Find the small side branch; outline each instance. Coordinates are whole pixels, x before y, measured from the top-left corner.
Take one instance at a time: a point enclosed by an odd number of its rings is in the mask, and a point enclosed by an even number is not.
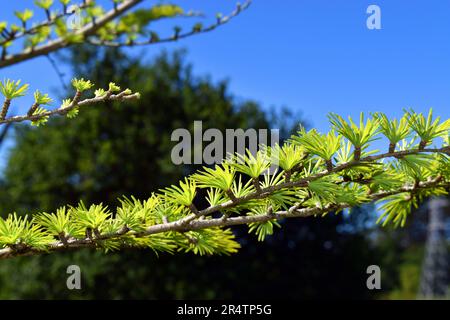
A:
[[[13,116],[5,119],[0,119],[0,125],[5,124],[16,122],[31,121],[35,121],[47,117],[58,115],[65,115],[71,110],[75,108],[82,107],[89,105],[97,104],[102,103],[108,101],[128,101],[138,99],[140,98],[140,93],[128,94],[124,91],[118,94],[106,95],[99,97],[90,98],[79,101],[77,101],[81,98],[80,95],[76,95],[70,105],[49,111],[37,114],[32,114],[31,111],[34,107],[33,113],[38,106],[32,106],[29,111],[26,115],[17,116]]]

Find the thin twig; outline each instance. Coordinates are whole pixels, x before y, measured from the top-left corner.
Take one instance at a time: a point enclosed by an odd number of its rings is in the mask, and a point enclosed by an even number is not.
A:
[[[48,54],[46,56],[51,65],[58,77],[60,81],[62,87],[66,90],[68,90],[67,84],[65,83],[64,78],[65,74],[61,72],[55,61],[51,56],[52,55]]]
[[[123,92],[113,95],[103,95],[105,96],[91,98],[79,101],[79,103],[75,98],[70,105],[49,111],[38,114],[30,115],[13,116],[0,121],[0,125],[13,122],[34,121],[38,120],[42,118],[57,115],[65,115],[69,111],[75,108],[81,107],[89,105],[101,103],[107,101],[125,101],[139,99],[140,95],[137,93],[127,95]]]

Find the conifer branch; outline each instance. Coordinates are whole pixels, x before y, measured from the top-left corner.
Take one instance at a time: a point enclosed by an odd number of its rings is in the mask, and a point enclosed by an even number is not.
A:
[[[240,247],[227,227],[246,224],[251,232],[255,232],[260,240],[273,233],[273,226],[279,226],[277,221],[286,218],[294,218],[324,215],[331,211],[337,212],[374,201],[380,204],[384,212],[379,219],[384,225],[391,222],[398,226],[403,226],[412,209],[427,197],[448,194],[450,187],[450,148],[448,135],[450,124],[449,120],[437,124],[427,133],[433,137],[444,136],[444,145],[436,148],[423,148],[413,144],[403,143],[398,151],[376,154],[361,150],[361,157],[356,160],[352,155],[349,143],[342,136],[310,134],[302,130],[284,145],[261,150],[254,156],[247,152],[245,156],[238,155],[213,168],[205,168],[177,184],[162,190],[145,201],[124,199],[114,215],[103,205],[92,205],[88,208],[82,203],[77,207],[63,207],[54,214],[40,213],[33,215],[33,220],[12,214],[0,221],[0,257],[4,259],[24,255],[32,255],[62,250],[88,247],[109,251],[130,247],[148,247],[160,251],[190,251],[201,254],[231,254]],[[206,200],[210,205],[202,210],[193,204],[199,190],[203,188],[208,188]],[[271,175],[264,173],[271,165],[276,160],[281,170]],[[372,127],[370,136],[364,138],[371,141],[381,132]],[[91,85],[80,80],[76,84],[79,91]],[[326,162],[333,158],[335,162],[331,170]],[[407,133],[422,132],[420,125]],[[336,140],[341,143],[340,151],[335,149]],[[316,145],[305,137],[321,143]],[[286,179],[287,172],[291,178]]]
[[[188,231],[192,231],[218,227],[222,228],[231,226],[244,225],[252,223],[264,223],[273,220],[279,220],[287,218],[305,218],[318,215],[329,212],[336,211],[351,207],[349,203],[340,203],[336,204],[330,204],[323,207],[301,208],[297,205],[292,206],[288,210],[284,210],[275,212],[270,211],[263,215],[228,217],[227,219],[219,218],[197,220],[187,223],[183,220],[172,222],[166,222],[152,226],[141,232],[130,232],[125,227],[116,233],[100,235],[97,230],[97,236],[93,239],[91,230],[87,229],[89,234],[83,239],[74,239],[54,242],[48,245],[47,250],[38,250],[31,247],[22,246],[9,248],[0,249],[0,260],[21,256],[35,255],[58,251],[64,251],[68,249],[93,248],[97,247],[96,241],[116,239],[124,235],[133,236],[137,238],[163,233],[177,232],[184,233]],[[383,199],[389,196],[413,191],[424,190],[430,188],[446,188],[450,187],[450,183],[441,183],[441,178],[421,183],[417,186],[413,187],[406,185],[394,191],[377,193],[370,196],[367,202]],[[196,244],[189,236],[182,235],[191,243]]]
[[[81,98],[84,92],[92,88],[93,84],[89,81],[82,79],[75,79],[71,81],[76,91],[73,98],[64,100],[60,107],[53,110],[47,110],[41,107],[44,105],[49,105],[52,101],[47,94],[43,94],[38,91],[34,93],[35,102],[31,106],[25,115],[6,117],[13,98],[25,95],[28,85],[20,87],[20,81],[16,82],[8,80],[4,84],[0,80],[0,90],[5,96],[5,100],[0,117],[0,125],[4,124],[27,121],[31,121],[35,125],[40,125],[46,122],[49,117],[56,115],[66,115],[70,118],[76,116],[81,107],[112,101],[124,102],[140,98],[140,93],[132,93],[130,89],[122,90],[115,83],[110,83],[108,90],[99,89],[95,91],[95,96],[91,98]]]

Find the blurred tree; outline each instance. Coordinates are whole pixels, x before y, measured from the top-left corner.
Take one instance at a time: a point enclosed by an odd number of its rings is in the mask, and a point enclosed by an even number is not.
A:
[[[175,166],[170,161],[171,148],[177,143],[170,141],[171,132],[178,127],[192,128],[194,120],[204,120],[203,128],[267,128],[277,119],[262,110],[260,105],[252,101],[237,102],[229,92],[226,82],[213,83],[208,77],[193,76],[191,65],[185,62],[184,53],[162,54],[150,64],[143,63],[140,58],[133,58],[118,50],[101,50],[83,47],[73,49],[67,61],[80,76],[89,74],[90,79],[101,86],[113,81],[141,92],[142,98],[124,107],[114,103],[90,109],[86,108],[75,121],[52,119],[44,129],[21,126],[15,129],[16,143],[12,149],[2,183],[1,212],[16,210],[20,213],[33,212],[38,209],[53,210],[63,204],[76,204],[80,198],[87,203],[100,202],[113,205],[121,195],[133,195],[139,198],[147,198],[152,191],[172,183],[194,169],[189,166]],[[282,231],[268,238],[266,245],[259,245],[254,236],[249,236],[245,227],[235,229],[244,248],[232,257],[197,257],[190,255],[162,255],[157,257],[150,251],[131,250],[105,255],[90,251],[70,252],[56,255],[18,258],[2,262],[0,266],[0,298],[256,298],[368,298],[370,293],[365,286],[366,266],[375,262],[376,255],[368,249],[368,243],[364,236],[354,232],[340,233],[335,229],[345,221],[341,214],[326,219],[308,218],[287,223]],[[80,292],[66,289],[66,267],[74,263],[81,267],[83,278],[83,288]],[[282,131],[289,132],[290,122]]]

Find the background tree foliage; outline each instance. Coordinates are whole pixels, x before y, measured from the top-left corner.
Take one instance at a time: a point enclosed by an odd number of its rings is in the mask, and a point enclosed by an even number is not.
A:
[[[67,60],[74,68],[74,72],[81,76],[89,74],[92,81],[100,86],[107,86],[110,80],[141,92],[141,99],[125,106],[113,103],[84,109],[74,122],[63,118],[51,119],[45,128],[34,128],[24,125],[16,127],[15,134],[16,143],[11,152],[2,182],[1,213],[16,211],[20,213],[51,210],[65,204],[75,204],[81,199],[88,203],[117,204],[117,196],[130,195],[145,199],[153,191],[176,181],[194,169],[190,166],[174,166],[170,160],[170,152],[175,143],[170,141],[170,132],[179,127],[192,128],[193,120],[203,120],[204,128],[267,128],[280,122],[276,115],[264,111],[258,103],[235,98],[229,92],[226,82],[215,83],[207,77],[199,77],[193,74],[191,65],[187,64],[182,53],[160,55],[149,65],[118,50],[100,50],[84,47],[72,51]],[[268,238],[264,245],[258,244],[254,236],[248,236],[246,227],[235,229],[242,249],[231,257],[203,257],[163,254],[157,257],[149,250],[131,250],[106,255],[91,251],[69,252],[55,255],[19,258],[2,262],[0,266],[0,297],[7,298],[271,298],[368,297],[369,293],[365,287],[365,269],[377,256],[364,235],[358,232],[339,232],[337,227],[349,224],[341,214],[323,219],[309,218],[284,224],[282,232]],[[65,270],[69,264],[79,264],[83,273],[83,291],[67,291]],[[293,124],[285,120],[285,137]]]

